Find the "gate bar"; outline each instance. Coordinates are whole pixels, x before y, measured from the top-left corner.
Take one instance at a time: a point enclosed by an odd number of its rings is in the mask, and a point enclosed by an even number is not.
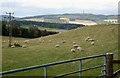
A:
[[[65,63],[76,61],[88,59],[93,58],[104,56],[106,56],[106,54],[100,54],[102,55],[98,55],[86,57],[80,58],[69,60],[57,62],[46,64],[33,66],[24,68],[16,69],[2,72],[0,72],[0,75],[2,75],[16,72],[28,70],[38,68],[45,67],[49,66],[54,65]]]
[[[47,78],[47,67],[44,67],[44,78]]]
[[[51,78],[55,78],[64,76],[77,73],[84,71],[85,71],[97,68],[104,67],[104,65],[101,65],[93,67],[85,69],[84,69],[80,71],[81,70],[68,73],[64,74],[62,74]]]

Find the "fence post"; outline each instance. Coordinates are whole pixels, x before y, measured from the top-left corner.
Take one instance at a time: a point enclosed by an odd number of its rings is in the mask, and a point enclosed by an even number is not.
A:
[[[106,72],[107,78],[113,78],[113,54],[111,53],[107,53],[106,56]]]

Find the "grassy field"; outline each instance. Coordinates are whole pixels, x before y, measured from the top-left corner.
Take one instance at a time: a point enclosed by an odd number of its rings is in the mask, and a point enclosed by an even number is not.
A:
[[[15,69],[22,68],[35,65],[48,64],[46,63],[56,62],[60,61],[67,60],[84,57],[101,54],[108,53],[113,53],[114,55],[114,59],[117,59],[118,47],[118,30],[117,25],[98,25],[94,26],[82,27],[72,30],[71,30],[58,34],[45,37],[33,39],[17,38],[13,38],[13,43],[16,41],[22,45],[26,45],[29,47],[27,48],[21,48],[23,47],[17,48],[8,48],[8,37],[3,37],[3,41],[6,41],[2,43],[4,47],[3,47],[2,51],[3,55],[3,64],[2,62],[3,67],[3,71],[5,71]],[[79,68],[79,63],[77,62],[73,62],[67,64],[52,66],[48,67],[48,75],[51,76],[57,75],[69,72],[78,70]],[[43,68],[40,68],[36,69],[20,72],[9,74],[9,76],[42,76],[43,74]],[[83,61],[83,68],[92,67],[98,65],[103,64],[103,58],[100,58],[96,59],[91,59]],[[99,75],[102,73],[100,72],[102,68],[98,68],[97,70],[91,70],[84,72],[83,71],[83,76],[94,76]],[[83,51],[73,53],[70,51],[72,47],[73,49],[73,43],[71,42],[75,42],[83,48]],[[85,41],[85,38],[89,36],[95,39],[95,45],[91,45],[90,42],[91,41]],[[30,40],[30,42],[28,43],[24,43],[24,40]],[[79,75],[78,72],[77,74],[69,75],[71,76],[75,76]],[[62,39],[66,41],[66,43],[61,43]],[[61,46],[57,48],[54,46],[56,45],[58,44]],[[116,64],[114,67],[114,70],[118,69],[117,68]],[[50,39],[51,41],[51,42],[49,41]]]

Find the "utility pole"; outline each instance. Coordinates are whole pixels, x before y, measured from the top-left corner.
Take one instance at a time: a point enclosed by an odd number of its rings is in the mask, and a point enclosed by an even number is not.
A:
[[[13,15],[11,14],[15,14],[12,12],[7,12],[5,13],[9,15],[8,19],[10,20],[8,20],[9,24],[8,23],[9,29],[9,47],[11,47],[12,43],[11,45],[12,41],[12,25],[11,24],[12,18],[15,18],[11,16]]]

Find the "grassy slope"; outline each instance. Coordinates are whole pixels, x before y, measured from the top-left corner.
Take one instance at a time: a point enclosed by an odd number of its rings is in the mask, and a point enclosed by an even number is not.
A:
[[[55,62],[72,59],[90,56],[93,55],[101,54],[110,52],[114,53],[114,58],[117,58],[117,52],[118,48],[117,46],[118,42],[117,37],[118,34],[117,25],[97,25],[99,26],[95,26],[83,27],[65,32],[63,33],[51,36],[49,36],[39,39],[41,38],[33,39],[29,39],[31,41],[28,43],[24,43],[23,41],[28,39],[19,38],[13,38],[15,42],[16,39],[20,44],[24,45],[23,44],[30,46],[29,47],[25,49],[21,48],[8,48],[7,46],[7,42],[2,44],[4,45],[3,52],[3,71],[20,68],[36,65],[39,65],[48,63]],[[48,69],[48,75],[55,75],[64,73],[77,70],[79,69],[78,62],[74,62],[68,64],[55,66],[55,68],[52,67],[54,66],[50,66]],[[12,74],[9,75],[22,75],[27,76],[39,75],[43,75],[42,71],[44,70],[41,67],[40,69],[36,69],[28,71],[21,72]],[[92,59],[84,61],[83,62],[83,68],[84,68],[101,64],[102,62],[103,64],[102,58],[99,58],[94,60]],[[81,52],[71,53],[70,50],[71,49],[73,44],[71,43],[74,41],[76,42],[85,50]],[[90,71],[84,72],[82,73],[86,76],[87,74],[88,76],[101,74],[99,70],[94,70],[92,72]],[[95,44],[94,46],[90,45],[90,42],[86,42],[85,39],[88,35],[89,36],[95,39]],[[55,48],[56,43],[57,44],[61,44],[59,48]],[[66,40],[66,43],[61,43],[62,39]],[[2,39],[7,41],[8,38],[6,37],[2,37],[4,38]],[[42,40],[44,40],[44,42],[39,42]],[[49,42],[49,40],[52,40],[52,42]],[[79,74],[74,74],[77,75]]]

